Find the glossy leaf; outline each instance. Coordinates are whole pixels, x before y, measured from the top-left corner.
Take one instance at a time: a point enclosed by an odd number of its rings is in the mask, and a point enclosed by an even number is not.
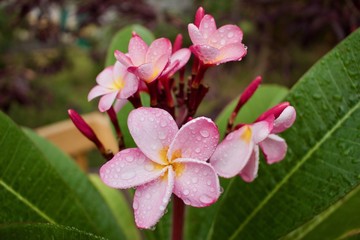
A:
[[[298,117],[293,127],[288,130],[282,135],[287,141],[289,147],[287,157],[283,162],[272,165],[266,165],[263,160],[260,165],[259,176],[252,184],[243,183],[238,177],[233,179],[222,197],[221,205],[208,236],[209,239],[276,239],[284,236],[325,211],[348,196],[360,183],[360,150],[359,146],[360,126],[360,61],[360,31],[358,30],[340,44],[311,68],[293,88],[286,98],[296,108]],[[331,239],[340,235],[332,236],[330,232],[326,237]],[[339,225],[343,225],[342,221],[338,221]]]
[[[62,155],[56,153],[56,149],[45,146],[46,151],[42,152],[37,147],[11,120],[2,113],[0,113],[0,147],[1,151],[0,158],[0,224],[30,222],[39,222],[56,224],[76,227],[80,230],[85,231],[115,239],[123,235],[114,218],[102,198],[77,167],[66,162],[71,160],[66,158]],[[54,157],[51,159],[47,159],[48,154]],[[103,214],[104,218],[98,215]],[[36,143],[41,145],[40,141]]]
[[[45,239],[68,240],[105,240],[105,238],[93,235],[93,234],[81,231],[73,227],[64,226],[52,224],[44,223],[20,223],[15,224],[8,224],[0,225],[0,235],[1,239],[10,239],[33,240]]]
[[[153,35],[149,30],[144,27],[140,25],[134,25],[128,26],[122,29],[115,34],[113,38],[107,51],[106,61],[105,62],[105,66],[109,66],[114,64],[116,60],[114,56],[114,50],[118,50],[124,53],[128,53],[128,43],[132,36],[132,32],[135,32],[142,37],[145,42],[149,45],[155,39]]]

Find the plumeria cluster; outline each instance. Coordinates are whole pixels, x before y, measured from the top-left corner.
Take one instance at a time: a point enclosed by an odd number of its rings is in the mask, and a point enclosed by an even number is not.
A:
[[[206,207],[217,201],[221,192],[218,176],[229,178],[239,175],[245,182],[251,182],[256,178],[259,164],[259,149],[261,149],[268,164],[276,163],[284,159],[287,148],[285,140],[277,135],[292,125],[296,116],[295,109],[287,102],[282,103],[265,112],[253,124],[241,124],[234,126],[234,121],[242,106],[249,100],[261,83],[261,78],[257,77],[245,90],[240,97],[237,105],[229,119],[225,138],[219,143],[220,134],[216,125],[211,119],[204,117],[193,118],[197,109],[209,89],[203,82],[205,73],[208,68],[231,61],[239,61],[245,56],[247,51],[242,41],[243,34],[240,28],[234,25],[227,25],[217,28],[214,18],[199,7],[194,22],[188,25],[189,34],[193,45],[188,48],[182,48],[182,36],[178,35],[173,45],[167,38],[160,38],[147,45],[140,36],[134,32],[128,46],[128,53],[115,51],[116,63],[102,71],[97,77],[97,84],[88,95],[89,101],[100,96],[99,111],[108,113],[115,127],[118,136],[120,151],[114,155],[106,151],[91,129],[76,112],[70,109],[69,114],[76,126],[91,140],[95,143],[108,161],[100,168],[100,176],[104,183],[115,188],[124,189],[136,187],[133,204],[136,225],[140,228],[150,228],[156,224],[164,213],[173,193],[175,202],[196,207]],[[128,129],[138,148],[124,148],[120,126],[117,124],[116,113],[128,101],[136,108],[128,115]],[[150,94],[150,107],[141,106],[140,91]],[[193,54],[191,77],[185,78],[185,66]],[[174,208],[174,214],[181,214]]]

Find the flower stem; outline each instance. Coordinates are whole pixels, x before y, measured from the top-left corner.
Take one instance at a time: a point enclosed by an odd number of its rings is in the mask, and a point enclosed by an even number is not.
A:
[[[182,240],[183,238],[184,219],[185,207],[184,203],[183,203],[182,199],[181,199],[174,195],[173,204],[173,209],[172,234],[172,240]]]

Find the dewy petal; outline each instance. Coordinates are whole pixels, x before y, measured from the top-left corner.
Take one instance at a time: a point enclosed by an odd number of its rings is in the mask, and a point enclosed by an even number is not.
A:
[[[152,181],[158,178],[166,172],[166,168],[152,161],[148,158],[137,148],[131,148],[119,152],[109,161],[103,165],[100,169],[100,176],[103,182],[109,186],[115,188],[124,189],[138,186]]]
[[[141,107],[130,112],[128,119],[128,126],[131,134],[135,142],[140,149],[147,157],[156,162],[160,164],[167,164],[166,155],[168,148],[173,140],[178,130],[177,124],[172,117],[167,111],[157,108]]]
[[[113,69],[113,79],[115,80],[119,78],[123,79],[126,74],[128,73],[127,68],[126,66],[121,63],[117,61],[114,66]]]
[[[211,165],[205,162],[187,158],[180,158],[175,160],[173,164],[175,171],[175,179],[174,192],[177,196],[183,200],[185,204],[190,205],[196,207],[203,207],[208,206],[216,202],[220,194],[220,189],[219,180],[217,175],[215,171]]]
[[[218,49],[207,45],[194,45],[190,47],[190,49],[194,55],[198,57],[204,64],[215,64],[217,60],[216,59],[220,52]]]
[[[170,58],[170,63],[165,69],[162,74],[163,75],[167,75],[171,76],[177,71],[185,65],[188,61],[190,57],[191,53],[191,51],[190,50],[186,48],[182,48],[174,53]]]
[[[239,129],[229,134],[217,147],[210,159],[210,163],[218,174],[219,175],[226,178],[230,178],[240,173],[240,172],[244,167],[247,163],[249,159],[254,147],[254,143],[252,139],[252,133],[250,128],[247,124]]]
[[[218,143],[219,137],[219,132],[217,127],[211,119],[203,117],[199,117],[192,120],[187,123],[179,130],[170,146],[167,157],[170,159],[177,157],[197,159],[203,161],[207,161],[213,153]]]
[[[126,72],[126,73],[123,80],[124,82],[124,86],[120,93],[118,97],[124,99],[126,99],[133,95],[138,89],[139,83],[139,79],[133,74],[129,72]]]
[[[104,112],[108,110],[112,105],[118,93],[118,91],[116,91],[106,94],[100,98],[100,99],[98,107],[101,112]]]
[[[265,139],[269,135],[272,130],[273,126],[274,118],[273,116],[270,116],[263,121],[257,122],[251,125],[251,128],[253,136],[253,141],[257,144]]]
[[[117,50],[115,50],[114,55],[117,60],[118,61],[125,66],[128,67],[132,66],[133,64],[130,58],[125,54]]]
[[[144,63],[145,63],[145,57],[148,50],[148,46],[139,35],[134,35],[130,40],[128,48],[129,55],[131,59],[133,64],[136,66],[138,66]]]
[[[188,26],[188,30],[189,34],[191,40],[194,45],[203,45],[207,43],[207,42],[202,35],[197,27],[193,24],[189,24]]]
[[[172,46],[170,40],[166,38],[161,38],[154,41],[153,41],[151,45],[150,45],[146,55],[146,62],[152,62],[154,63],[158,61],[158,59],[164,55],[166,56],[167,60],[167,62],[170,57],[172,52]],[[163,70],[162,68],[161,72]]]
[[[110,66],[106,68],[101,72],[97,75],[96,80],[97,83],[102,86],[107,87],[111,86],[113,82],[113,70],[114,66]]]
[[[134,199],[133,206],[135,217],[135,221],[138,228],[148,229],[154,226],[164,214],[167,206],[170,200],[171,195],[174,187],[174,172],[171,167],[166,167],[167,172],[164,176],[157,179],[147,184],[141,186],[137,188],[135,194]]]
[[[152,77],[154,72],[154,68],[153,63],[146,63],[139,66],[140,67],[133,66],[128,68],[128,71],[131,73],[135,74],[136,76],[142,80],[147,82],[147,79],[151,79],[154,77]]]
[[[242,40],[243,34],[239,27],[235,25],[225,25],[220,28],[215,32],[212,35],[209,39],[208,42],[210,45],[219,49],[227,45],[236,43],[240,44]]]
[[[270,134],[266,139],[259,144],[265,156],[266,160],[268,164],[272,164],[280,161],[284,159],[285,155],[286,155],[287,147],[286,141],[282,138],[274,134]]]
[[[274,123],[274,127],[272,131],[272,133],[277,133],[282,132],[291,127],[294,122],[296,118],[296,112],[294,107],[290,106],[289,106],[284,109],[284,110],[280,115],[279,117],[275,119]]]
[[[112,89],[109,89],[99,85],[96,85],[96,86],[92,88],[88,95],[88,101],[90,101],[95,98],[99,96],[107,94],[113,91]]]
[[[234,44],[230,44],[220,49],[219,55],[216,58],[216,63],[223,63],[231,61],[239,61],[246,55],[247,51],[242,43],[238,43]]]
[[[259,165],[259,148],[256,144],[248,162],[239,175],[240,175],[245,182],[252,182],[257,176]]]
[[[208,40],[211,36],[216,30],[217,29],[216,24],[214,19],[211,15],[207,14],[202,18],[202,19],[200,23],[199,30],[204,39]]]

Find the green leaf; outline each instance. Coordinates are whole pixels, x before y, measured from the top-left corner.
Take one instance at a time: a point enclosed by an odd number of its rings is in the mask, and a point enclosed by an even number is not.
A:
[[[128,53],[128,43],[132,36],[132,32],[136,32],[148,45],[155,39],[153,34],[146,28],[140,25],[134,25],[128,26],[122,29],[116,33],[112,40],[108,49],[105,64],[105,66],[109,66],[114,64],[116,60],[114,56],[114,50],[118,50],[124,53]]]
[[[235,120],[234,125],[241,123],[251,123],[266,110],[274,106],[279,103],[285,97],[288,92],[288,89],[282,86],[276,85],[265,84],[261,85],[252,97],[240,111]],[[231,102],[225,108],[219,115],[216,120],[216,124],[217,124],[222,137],[224,136],[227,125],[228,120],[238,101],[238,97]]]
[[[73,227],[64,226],[52,224],[44,223],[17,223],[15,224],[8,224],[0,225],[0,235],[2,239],[10,239],[33,240],[45,239],[68,240],[97,240],[106,239],[101,237],[93,235],[93,234],[81,231]]]
[[[242,122],[249,123],[255,120],[261,113],[279,103],[285,97],[288,92],[288,89],[284,87],[276,85],[262,84],[257,91],[244,107],[240,111],[235,121],[235,124]],[[219,202],[218,202],[209,207],[203,208],[193,208],[191,207],[187,208],[185,235],[186,239],[205,239],[207,235],[217,210],[219,206]],[[239,98],[235,98],[231,103],[229,103],[216,119],[216,123],[222,136],[224,135],[226,128],[228,119],[236,105]],[[229,181],[230,180],[225,179],[221,179],[221,186],[225,189]]]
[[[2,113],[0,113],[0,147],[1,151],[0,158],[0,224],[8,223],[37,222],[49,223],[69,226],[73,226],[81,230],[115,239],[123,235],[107,206],[92,185],[87,181],[85,176],[80,174],[80,170],[76,167],[66,164],[66,159],[59,154],[55,154],[51,163],[28,137],[7,117]],[[106,219],[96,215],[103,214]],[[50,149],[48,153],[56,150]]]
[[[90,179],[95,186],[102,195],[107,203],[111,209],[118,223],[122,228],[124,233],[128,239],[135,240],[140,239],[140,234],[138,229],[136,228],[134,220],[133,213],[129,207],[126,199],[122,193],[118,190],[109,187],[103,183],[97,174],[91,174]],[[130,201],[133,199],[129,199]]]
[[[238,177],[232,179],[222,198],[221,205],[209,234],[209,239],[275,239],[284,236],[324,212],[343,199],[352,194],[352,190],[357,188],[360,183],[360,150],[359,146],[360,126],[360,29],[351,35],[310,69],[293,88],[286,99],[296,108],[298,117],[293,127],[282,134],[288,144],[288,153],[286,158],[283,162],[268,166],[262,161],[260,165],[259,176],[252,184],[243,183]],[[333,239],[340,235],[330,232],[324,238]],[[343,231],[344,227],[341,219],[336,227]],[[356,225],[360,225],[359,220]]]

